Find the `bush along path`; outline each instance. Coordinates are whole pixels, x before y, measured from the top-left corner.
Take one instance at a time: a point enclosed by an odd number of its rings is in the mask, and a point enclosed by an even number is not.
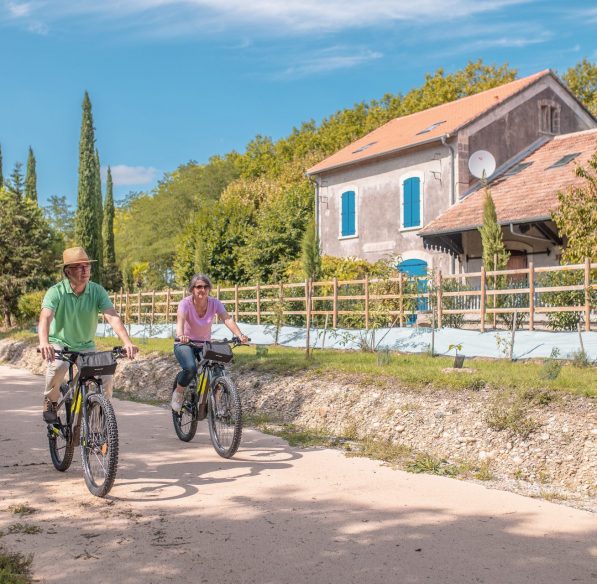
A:
[[[537,389],[521,390],[482,386],[461,390],[444,390],[431,387],[412,389],[393,376],[323,373],[314,371],[296,372],[291,375],[254,370],[254,365],[233,366],[248,422],[264,431],[280,435],[292,444],[341,447],[350,455],[373,457],[412,472],[424,472],[483,482],[489,487],[511,491],[597,512],[597,400],[586,397]],[[172,356],[146,355],[132,362],[123,362],[116,375],[116,396],[156,404],[168,403],[177,364]],[[44,367],[30,342],[0,341],[0,360],[41,373]]]

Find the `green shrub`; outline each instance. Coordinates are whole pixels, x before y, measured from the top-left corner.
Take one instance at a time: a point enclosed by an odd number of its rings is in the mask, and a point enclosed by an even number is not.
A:
[[[31,325],[37,322],[41,308],[42,301],[46,291],[36,291],[23,294],[18,301],[18,313],[17,318],[20,325],[25,326]]]
[[[549,358],[545,359],[542,367],[540,373],[540,378],[547,380],[552,380],[557,378],[561,370],[562,366],[561,362],[557,359],[560,353],[559,348],[555,347],[552,350]]]

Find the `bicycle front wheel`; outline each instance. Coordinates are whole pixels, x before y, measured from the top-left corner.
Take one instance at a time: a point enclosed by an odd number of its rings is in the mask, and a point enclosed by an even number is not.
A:
[[[242,414],[240,398],[236,386],[228,377],[218,377],[208,391],[208,424],[211,441],[217,453],[224,458],[231,458],[239,448],[242,432]]]
[[[67,407],[70,405],[63,401],[57,412],[57,421],[53,424],[48,426],[48,442],[52,462],[57,471],[65,472],[70,466],[73,458],[75,444],[72,438],[72,429],[68,421]],[[63,384],[60,391],[64,396],[68,390],[67,386]]]
[[[172,416],[174,428],[178,438],[182,441],[188,442],[192,440],[196,433],[198,421],[197,399],[197,388],[196,379],[194,379],[185,390],[184,395],[184,401],[180,412],[172,411]],[[172,393],[176,390],[177,384],[176,378],[173,385]]]
[[[87,397],[87,428],[81,442],[81,451],[85,482],[90,492],[95,496],[104,497],[111,489],[115,480],[118,462],[118,433],[115,414],[112,405],[103,394],[94,393]]]

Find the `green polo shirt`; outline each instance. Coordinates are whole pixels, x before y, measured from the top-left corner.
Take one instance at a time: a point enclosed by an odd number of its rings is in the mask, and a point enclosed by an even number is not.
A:
[[[105,289],[97,283],[89,282],[81,295],[77,296],[73,292],[68,279],[64,280],[50,288],[43,299],[42,308],[47,308],[53,311],[54,316],[50,325],[49,336],[49,342],[67,346],[72,350],[77,351],[95,348],[94,340],[98,322],[98,314],[113,307]]]

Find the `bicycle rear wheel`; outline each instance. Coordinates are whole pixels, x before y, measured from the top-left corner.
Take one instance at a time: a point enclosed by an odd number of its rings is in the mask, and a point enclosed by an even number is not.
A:
[[[95,496],[104,497],[111,489],[115,480],[118,462],[118,433],[115,414],[112,405],[102,393],[95,393],[87,396],[87,433],[82,437],[81,446],[81,451],[85,482],[90,492]]]
[[[227,377],[218,377],[209,389],[208,400],[208,424],[211,441],[216,451],[221,457],[228,458],[232,457],[238,449],[242,433],[242,414],[240,397],[234,383]]]
[[[69,416],[67,412],[70,403],[63,402],[59,407],[57,411],[57,421],[48,426],[48,442],[52,462],[57,471],[65,472],[70,466],[73,458],[75,444],[72,438],[72,429],[69,423]],[[63,396],[68,392],[68,385],[62,384],[60,390]]]
[[[197,403],[198,399],[197,392],[197,382],[195,377],[184,391],[184,401],[180,412],[172,411],[172,416],[174,428],[178,438],[182,441],[188,442],[192,440],[196,433],[198,421],[198,414]],[[177,386],[177,381],[175,377],[172,392],[174,392]]]

